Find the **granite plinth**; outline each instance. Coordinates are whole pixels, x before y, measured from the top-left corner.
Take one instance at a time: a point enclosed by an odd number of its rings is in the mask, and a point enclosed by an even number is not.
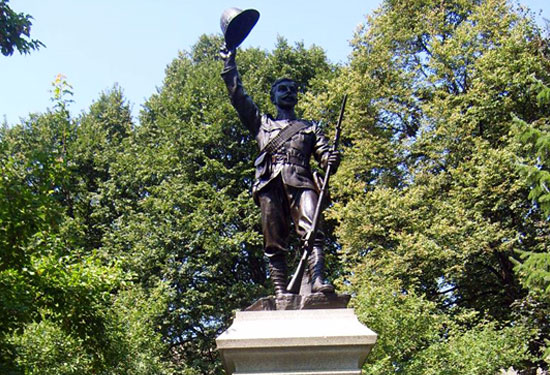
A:
[[[234,375],[359,375],[363,363],[376,341],[377,335],[359,322],[352,309],[313,309],[309,310],[245,311],[237,312],[232,326],[215,340],[227,374]]]

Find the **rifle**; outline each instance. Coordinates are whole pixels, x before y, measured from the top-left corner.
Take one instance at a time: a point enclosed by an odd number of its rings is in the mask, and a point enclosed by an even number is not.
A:
[[[321,190],[319,194],[318,200],[313,218],[312,226],[310,230],[307,234],[304,241],[304,248],[303,253],[296,270],[291,279],[287,287],[287,292],[294,294],[298,294],[300,289],[301,284],[308,258],[311,253],[318,229],[322,208],[323,201],[327,193],[329,179],[332,172],[332,166],[330,162],[326,169]],[[347,99],[347,93],[343,99],[339,117],[336,128],[333,147],[333,151],[338,148],[341,130],[341,124],[343,119],[344,111]]]

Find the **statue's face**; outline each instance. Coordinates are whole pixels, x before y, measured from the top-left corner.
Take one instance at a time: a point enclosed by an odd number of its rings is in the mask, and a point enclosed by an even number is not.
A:
[[[286,108],[293,108],[297,103],[297,86],[295,82],[286,80],[281,82],[276,85],[273,91],[273,102],[277,107]]]

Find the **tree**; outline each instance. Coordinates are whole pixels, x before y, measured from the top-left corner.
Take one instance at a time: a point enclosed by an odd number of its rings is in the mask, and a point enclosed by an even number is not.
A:
[[[180,373],[220,373],[221,365],[214,347],[214,338],[228,326],[233,309],[245,307],[269,292],[257,212],[250,194],[256,146],[229,103],[221,78],[218,52],[222,38],[202,36],[190,53],[183,53],[168,66],[163,86],[145,105],[139,126],[135,127],[119,87],[102,94],[84,115],[74,119],[69,112],[71,88],[63,76],[56,77],[53,93],[55,108],[42,115],[33,115],[25,124],[3,129],[1,146],[5,179],[0,186],[0,219],[6,224],[1,243],[6,250],[0,275],[3,324],[1,329],[3,373],[126,373],[169,374],[175,369]],[[304,92],[316,86],[320,75],[332,75],[335,68],[328,63],[321,48],[306,49],[301,43],[292,48],[281,38],[272,54],[254,49],[239,52],[239,59],[248,89],[262,108],[269,110],[269,87],[275,78],[291,74],[299,79]]]
[[[385,368],[374,350],[371,368],[383,368],[388,372],[424,373],[413,364],[425,354],[453,344],[453,329],[469,337],[466,347],[481,348],[484,341],[503,329],[492,350],[505,352],[493,369],[514,363],[527,367],[536,365],[527,351],[518,356],[501,346],[512,340],[513,331],[503,327],[519,327],[531,353],[541,360],[541,338],[547,335],[546,325],[529,318],[534,309],[523,307],[527,293],[514,270],[513,259],[520,259],[517,252],[542,248],[549,230],[540,211],[533,207],[528,198],[529,187],[516,168],[517,143],[510,133],[515,115],[530,121],[547,116],[547,107],[537,106],[532,77],[548,83],[548,62],[542,52],[539,31],[528,16],[511,8],[506,1],[486,0],[482,1],[385,1],[359,31],[353,41],[354,50],[349,68],[328,85],[328,92],[344,89],[351,93],[345,125],[344,160],[334,180],[336,202],[329,214],[338,221],[337,231],[350,277],[345,282],[353,293],[361,293],[360,285],[353,284],[361,276],[369,287],[381,279],[396,280],[397,285],[384,290],[399,295],[440,316],[433,321],[437,336],[421,339],[403,356],[398,356],[399,348],[387,359],[391,364]],[[311,109],[321,113],[321,104],[313,99]],[[382,326],[380,336],[394,334]],[[462,320],[464,315],[473,314],[474,319]],[[369,326],[376,326],[376,320],[368,320]],[[446,371],[456,371],[450,362]],[[415,322],[411,321],[411,331],[416,332]],[[327,94],[328,102],[336,101]],[[372,303],[366,296],[363,303]]]
[[[497,323],[484,320],[476,312],[471,311],[450,315],[438,308],[437,304],[410,288],[405,288],[402,282],[388,275],[374,271],[357,273],[350,278],[350,290],[354,296],[351,303],[360,320],[367,323],[369,327],[379,334],[376,345],[369,355],[367,364],[364,369],[364,374],[484,374],[489,375],[496,374],[500,368],[507,368],[513,365],[521,366],[526,357],[529,343],[524,339],[530,335],[529,330],[522,326],[502,327]],[[363,268],[374,269],[366,258]]]
[[[169,284],[172,292],[164,313],[163,336],[171,346],[171,354],[179,369],[190,367],[203,374],[221,373],[221,366],[214,344],[214,338],[227,327],[233,310],[244,308],[269,291],[259,226],[259,212],[252,201],[250,189],[253,177],[253,161],[257,152],[255,142],[240,122],[228,100],[226,90],[220,77],[221,65],[218,54],[222,41],[221,37],[202,36],[189,53],[183,53],[167,67],[165,80],[159,91],[148,100],[141,115],[141,121],[124,150],[111,165],[111,178],[104,184],[104,196],[109,196],[119,215],[104,238],[102,250],[117,254],[146,289],[163,279]],[[284,74],[296,73],[305,90],[318,73],[332,71],[324,54],[319,48],[306,49],[301,45],[292,48],[282,39],[271,53],[253,49],[239,51],[239,64],[247,88],[262,109],[269,110],[269,89],[273,80]]]
[[[122,260],[109,253],[100,251],[102,234],[113,220],[112,215],[104,215],[105,210],[98,207],[103,183],[110,178],[109,164],[119,150],[123,138],[129,135],[128,109],[118,89],[103,95],[80,120],[72,119],[68,111],[70,87],[62,76],[58,76],[54,84],[55,108],[44,114],[32,116],[22,124],[9,128],[5,127],[0,134],[0,166],[2,173],[0,184],[0,244],[1,248],[0,269],[0,372],[8,374],[64,374],[85,373],[172,374],[171,364],[166,360],[166,347],[157,328],[159,319],[165,308],[168,289],[161,281],[146,290],[133,282],[133,275],[124,268]],[[89,154],[93,147],[102,151]]]
[[[550,143],[550,134],[548,130],[548,115],[528,123],[519,118],[515,118],[512,133],[520,144],[517,155],[518,169],[529,185],[530,189],[529,197],[533,203],[535,211],[540,209],[546,217],[546,221],[539,224],[541,228],[546,229],[550,212],[549,195],[547,184],[550,164],[548,154]],[[529,291],[529,298],[526,298],[522,305],[524,309],[532,311],[529,315],[534,324],[545,328],[546,333],[550,328],[548,317],[550,310],[550,252],[546,243],[542,242],[531,248],[519,251],[520,260],[515,261],[515,270],[521,282]],[[532,84],[539,90],[537,97],[539,106],[543,108],[550,103],[550,88],[535,77]],[[550,341],[547,334],[540,339],[545,341],[546,349],[544,355],[546,362],[550,363]],[[545,56],[548,60],[548,42],[545,46]]]
[[[21,54],[28,54],[32,50],[37,50],[45,45],[41,42],[34,39],[30,39],[30,34],[32,22],[32,16],[22,13],[17,13],[10,8],[8,4],[9,0],[0,0],[0,50],[4,56],[11,56],[16,48]]]

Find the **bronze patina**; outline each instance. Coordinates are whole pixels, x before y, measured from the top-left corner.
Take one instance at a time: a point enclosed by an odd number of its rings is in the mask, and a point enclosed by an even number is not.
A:
[[[226,43],[220,52],[224,65],[221,75],[226,85],[232,105],[236,110],[241,121],[255,138],[260,148],[260,153],[255,162],[255,181],[253,185],[253,195],[255,203],[260,206],[265,253],[269,261],[270,276],[274,285],[276,298],[284,298],[299,292],[295,285],[287,288],[288,281],[286,255],[289,249],[288,244],[291,224],[293,224],[306,255],[310,289],[312,293],[334,294],[334,287],[324,280],[325,259],[323,250],[324,236],[323,231],[317,230],[316,214],[321,188],[315,181],[310,165],[311,157],[315,158],[322,168],[334,173],[339,165],[339,152],[331,146],[321,130],[318,122],[297,118],[295,108],[298,101],[298,85],[291,78],[282,78],[275,81],[271,88],[270,97],[277,110],[277,115],[263,114],[243,87],[236,63],[236,47],[248,34],[256,22],[243,22],[245,30],[237,31],[234,22],[245,12],[256,14],[249,11],[224,11],[221,23]],[[239,34],[237,43],[232,37]]]

